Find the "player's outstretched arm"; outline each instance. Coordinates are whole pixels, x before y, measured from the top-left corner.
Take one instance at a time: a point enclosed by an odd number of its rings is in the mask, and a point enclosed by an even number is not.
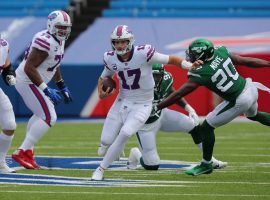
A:
[[[188,81],[177,90],[171,94],[165,99],[157,105],[157,109],[162,109],[169,106],[173,104],[183,97],[190,93],[196,89],[200,86],[198,83],[194,82]]]
[[[234,54],[231,54],[230,57],[233,63],[233,64],[238,65],[244,65],[248,67],[254,68],[269,67],[270,67],[270,62],[265,60],[251,57],[245,57]]]
[[[200,65],[204,63],[200,60],[196,61],[193,63],[191,63],[184,59],[183,58],[172,55],[170,55],[169,58],[168,64],[170,64],[174,65],[179,66],[184,69],[195,69],[200,66]]]

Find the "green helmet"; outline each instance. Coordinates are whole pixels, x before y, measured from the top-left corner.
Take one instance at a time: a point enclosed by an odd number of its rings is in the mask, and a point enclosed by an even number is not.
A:
[[[213,58],[214,52],[214,47],[212,42],[206,39],[196,39],[190,44],[187,51],[186,52],[186,59],[191,62],[195,62],[196,60],[209,61]]]
[[[153,75],[155,83],[155,91],[160,91],[161,88],[161,84],[163,80],[164,74],[164,66],[161,64],[153,64],[152,67]]]

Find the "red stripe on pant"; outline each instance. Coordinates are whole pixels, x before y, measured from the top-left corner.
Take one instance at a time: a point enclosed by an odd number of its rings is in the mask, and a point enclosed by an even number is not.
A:
[[[45,122],[50,126],[51,126],[50,121],[51,123],[51,118],[50,114],[49,109],[45,100],[42,95],[41,95],[39,91],[34,84],[31,84],[29,85],[34,94],[37,98],[45,114]]]

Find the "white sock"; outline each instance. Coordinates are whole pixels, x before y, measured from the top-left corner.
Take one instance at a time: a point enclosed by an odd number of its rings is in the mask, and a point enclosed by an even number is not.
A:
[[[31,128],[30,126],[28,133],[27,131],[26,136],[22,144],[19,149],[27,150],[28,149],[33,149],[34,146],[47,131],[49,130],[50,126],[44,121],[41,118],[35,117],[35,119],[30,118],[32,119],[30,120],[34,120],[32,122]]]
[[[30,132],[29,131],[32,125],[36,118],[39,118],[37,116],[33,115],[32,116],[29,120],[27,124],[26,132]]]
[[[10,136],[7,135],[2,132],[0,134],[0,162],[5,161],[6,155],[8,150],[10,146],[14,135]]]
[[[100,165],[103,169],[107,169],[112,162],[120,155],[123,150],[125,145],[129,138],[130,137],[126,136],[125,135],[120,133],[115,140],[112,145],[108,148],[107,152],[104,157]]]

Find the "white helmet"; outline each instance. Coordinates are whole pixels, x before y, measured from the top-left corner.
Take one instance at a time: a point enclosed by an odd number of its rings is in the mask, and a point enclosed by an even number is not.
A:
[[[47,30],[48,30],[50,34],[54,35],[59,41],[67,40],[70,34],[72,25],[71,20],[69,16],[66,12],[61,10],[51,12],[48,16],[47,25]]]
[[[134,34],[133,36],[132,31],[129,30],[128,26],[124,25],[120,25],[116,26],[111,34],[111,42],[112,48],[116,53],[117,54],[121,56],[132,50],[133,45],[135,40],[134,39]],[[114,42],[117,40],[127,40],[129,42],[127,46],[124,50],[120,51],[118,51],[115,47]]]

